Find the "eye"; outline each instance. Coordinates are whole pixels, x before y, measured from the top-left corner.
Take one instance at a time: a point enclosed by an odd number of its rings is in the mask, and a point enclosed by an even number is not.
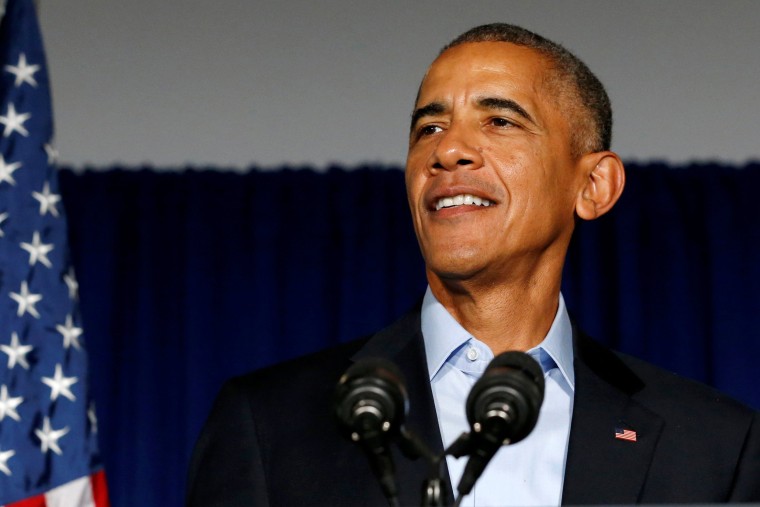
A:
[[[441,131],[441,127],[437,125],[424,125],[417,129],[415,138],[419,138],[431,135]]]
[[[489,123],[494,126],[497,127],[502,128],[511,127],[515,126],[515,124],[509,120],[505,118],[499,117],[495,117],[490,119]]]

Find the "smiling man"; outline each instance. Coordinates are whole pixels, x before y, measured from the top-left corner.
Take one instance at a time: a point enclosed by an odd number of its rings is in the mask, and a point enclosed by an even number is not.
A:
[[[369,338],[230,381],[223,389],[196,448],[190,474],[188,506],[309,505],[385,505],[385,501],[361,452],[337,433],[330,411],[334,383],[355,360],[378,356],[394,362],[406,378],[411,408],[407,424],[438,454],[469,427],[463,409],[469,391],[495,354],[510,350],[526,351],[541,366],[547,387],[536,429],[523,441],[499,450],[462,506],[661,503],[760,501],[760,424],[757,413],[704,386],[677,377],[635,359],[606,350],[572,325],[560,293],[562,267],[576,219],[593,219],[609,211],[622,193],[625,178],[622,161],[610,150],[611,110],[604,88],[583,63],[560,46],[517,26],[496,24],[474,28],[451,42],[433,63],[422,81],[412,117],[406,175],[409,205],[430,284],[421,305],[388,328]],[[429,472],[426,464],[396,457],[400,505],[418,505],[420,486]],[[449,497],[462,474],[463,460],[447,459]]]

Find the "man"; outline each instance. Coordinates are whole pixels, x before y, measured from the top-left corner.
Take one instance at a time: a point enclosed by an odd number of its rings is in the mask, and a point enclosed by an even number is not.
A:
[[[561,270],[576,219],[594,219],[610,210],[621,194],[625,180],[622,162],[610,148],[611,112],[605,89],[584,65],[563,48],[517,26],[497,24],[474,28],[449,44],[430,67],[421,84],[412,118],[406,177],[409,205],[430,284],[421,306],[371,338],[231,381],[223,390],[195,450],[188,487],[188,506],[292,505],[382,505],[386,503],[361,452],[337,433],[330,409],[335,382],[354,361],[372,356],[393,360],[405,376],[410,399],[409,426],[438,454],[468,427],[463,406],[470,388],[494,355],[507,350],[527,351],[542,366],[547,391],[537,426],[523,442],[500,449],[463,505],[534,505],[760,501],[760,422],[756,413],[703,386],[676,377],[634,359],[612,353],[591,341],[571,324],[560,293]],[[419,505],[420,486],[429,473],[426,464],[396,457],[400,505]],[[447,461],[449,499],[465,464],[450,457]]]

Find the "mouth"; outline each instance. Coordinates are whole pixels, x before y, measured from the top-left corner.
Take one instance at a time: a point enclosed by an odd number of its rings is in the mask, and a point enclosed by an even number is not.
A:
[[[435,203],[435,210],[438,211],[445,208],[452,208],[462,206],[471,206],[488,207],[494,205],[492,201],[470,194],[457,194],[459,195],[439,198]]]

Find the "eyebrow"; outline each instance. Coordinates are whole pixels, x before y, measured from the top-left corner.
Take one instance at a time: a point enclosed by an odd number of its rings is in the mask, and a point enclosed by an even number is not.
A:
[[[514,100],[496,97],[486,97],[478,100],[477,105],[482,108],[496,110],[509,110],[519,115],[530,122],[535,124],[535,121],[527,111]]]
[[[507,110],[515,113],[532,123],[536,123],[532,117],[523,107],[513,100],[499,97],[486,97],[478,99],[476,103],[480,108],[492,110]],[[442,114],[446,112],[447,108],[442,102],[433,102],[419,108],[415,109],[411,117],[411,124],[410,129],[413,130],[418,121],[425,116],[432,116]]]

